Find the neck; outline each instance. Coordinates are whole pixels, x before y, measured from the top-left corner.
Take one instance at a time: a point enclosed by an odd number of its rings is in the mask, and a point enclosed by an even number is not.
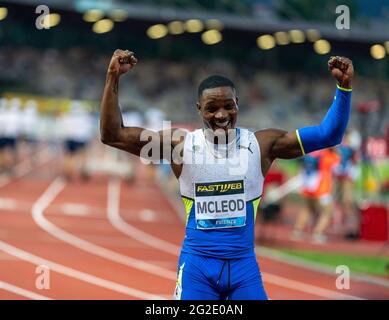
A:
[[[214,131],[211,129],[207,128],[203,128],[204,135],[206,140],[211,143],[213,144],[220,145],[225,145],[235,140],[236,134],[236,129],[229,129],[227,132],[223,130],[218,130]]]

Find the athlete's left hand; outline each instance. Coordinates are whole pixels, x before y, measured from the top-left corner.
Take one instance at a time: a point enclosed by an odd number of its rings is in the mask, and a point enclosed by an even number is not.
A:
[[[332,74],[334,78],[338,80],[338,85],[342,87],[343,88],[351,88],[351,84],[354,73],[353,64],[351,60],[345,57],[338,56],[334,56],[329,59],[328,63],[328,67]]]

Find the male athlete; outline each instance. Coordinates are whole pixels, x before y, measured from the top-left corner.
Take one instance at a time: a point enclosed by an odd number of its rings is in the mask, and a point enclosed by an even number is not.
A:
[[[181,194],[187,213],[186,233],[178,265],[178,278],[174,295],[176,299],[207,299],[211,300],[230,299],[267,299],[254,251],[254,225],[256,213],[262,193],[263,181],[273,161],[277,158],[289,159],[299,157],[307,153],[339,144],[342,140],[349,119],[353,68],[352,61],[343,57],[331,57],[328,63],[329,70],[338,82],[334,100],[322,122],[316,126],[306,127],[290,132],[277,129],[269,129],[251,132],[245,129],[235,127],[238,113],[238,99],[233,83],[227,78],[220,76],[210,76],[199,85],[197,109],[203,123],[203,128],[190,133],[180,129],[173,129],[156,132],[147,131],[148,139],[144,139],[144,129],[137,127],[124,127],[118,100],[118,89],[120,76],[138,64],[133,52],[116,49],[109,64],[102,101],[100,120],[101,139],[103,143],[129,152],[136,155],[144,157],[144,147],[155,140],[160,148],[160,159],[173,156],[171,163],[172,170],[179,181]],[[239,161],[246,170],[234,171],[229,168]],[[182,146],[180,152],[175,152],[177,146]]]

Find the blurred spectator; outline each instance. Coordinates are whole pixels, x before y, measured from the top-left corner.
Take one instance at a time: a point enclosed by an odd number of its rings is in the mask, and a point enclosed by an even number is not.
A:
[[[336,185],[335,192],[337,203],[341,211],[343,219],[345,219],[345,237],[348,239],[355,239],[358,237],[359,229],[359,215],[353,198],[354,184],[357,177],[357,153],[361,144],[354,140],[353,139],[353,135],[349,129],[343,140],[342,144],[337,147],[337,151],[340,156],[340,163],[335,167],[334,172]]]
[[[144,113],[151,107],[164,112],[166,119],[176,122],[197,122],[197,113],[195,112],[196,92],[195,88],[202,79],[210,74],[223,74],[232,78],[236,85],[241,104],[239,125],[254,128],[275,126],[291,130],[310,123],[315,123],[321,119],[331,102],[329,98],[334,91],[333,82],[319,74],[315,77],[310,74],[309,78],[304,74],[283,72],[282,74],[267,70],[251,68],[233,64],[221,58],[202,61],[200,65],[195,59],[182,62],[157,59],[153,60],[144,60],[138,56],[140,65],[120,83],[121,89],[120,101],[125,106],[135,106]],[[10,48],[0,48],[0,66],[3,70],[1,77],[6,82],[15,83],[26,92],[33,92],[41,95],[62,97],[73,99],[99,100],[102,89],[107,56],[99,53],[89,51],[85,48],[75,48],[60,51],[55,49],[43,50],[22,47],[17,50]],[[354,87],[363,87],[365,90],[355,90],[353,97],[354,104],[376,98],[376,87],[380,82],[384,96],[389,94],[389,84],[383,80],[359,78],[355,82]],[[355,115],[351,114],[351,123],[355,122]],[[32,65],[29,61],[36,61]],[[310,85],[314,82],[315,86]]]
[[[36,152],[37,142],[38,142],[37,137],[37,130],[39,122],[39,116],[37,108],[37,102],[33,100],[28,100],[25,104],[22,112],[20,122],[21,120],[21,142],[23,149],[22,151],[24,155],[26,155],[32,160],[35,158],[30,156]]]
[[[305,236],[304,232],[307,225],[312,217],[318,217],[317,221],[313,229],[312,242],[320,244],[326,242],[327,238],[325,232],[331,221],[333,210],[332,188],[333,180],[333,169],[339,162],[339,157],[332,148],[310,153],[303,158],[303,186],[302,195],[305,200],[305,206],[299,213],[294,228],[292,238],[296,240],[300,240]]]
[[[5,158],[4,160],[5,154],[6,142],[5,133],[4,128],[5,130],[6,112],[7,112],[6,105],[6,101],[3,97],[1,100],[0,98],[0,173],[3,173],[5,162],[4,164]]]
[[[18,139],[23,125],[22,120],[21,106],[21,102],[18,98],[14,98],[8,101],[3,99],[2,124],[2,147],[1,151],[2,165],[3,169],[6,174],[13,174],[13,169],[18,160]]]
[[[94,119],[90,113],[77,102],[73,102],[70,111],[62,115],[60,119],[60,128],[64,131],[62,131],[64,142],[64,148],[65,152],[64,156],[63,175],[69,180],[71,180],[79,175],[84,179],[89,179],[89,174],[86,165],[88,144],[95,135]]]

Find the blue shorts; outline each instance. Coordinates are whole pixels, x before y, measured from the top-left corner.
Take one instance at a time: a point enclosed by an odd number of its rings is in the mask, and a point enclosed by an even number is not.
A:
[[[4,148],[5,148],[6,144],[6,139],[2,137],[0,137],[0,150]]]
[[[267,300],[267,296],[263,286],[261,275],[255,256],[246,258],[228,259],[224,259],[214,258],[186,253],[181,253],[178,266],[177,282],[174,294],[174,298],[178,300]]]
[[[80,151],[86,147],[86,142],[73,140],[66,140],[65,143],[65,147],[67,152],[71,154],[73,154],[79,151]]]
[[[16,139],[12,137],[4,137],[0,139],[0,147],[1,149],[5,148],[9,148],[14,149],[16,148]]]

